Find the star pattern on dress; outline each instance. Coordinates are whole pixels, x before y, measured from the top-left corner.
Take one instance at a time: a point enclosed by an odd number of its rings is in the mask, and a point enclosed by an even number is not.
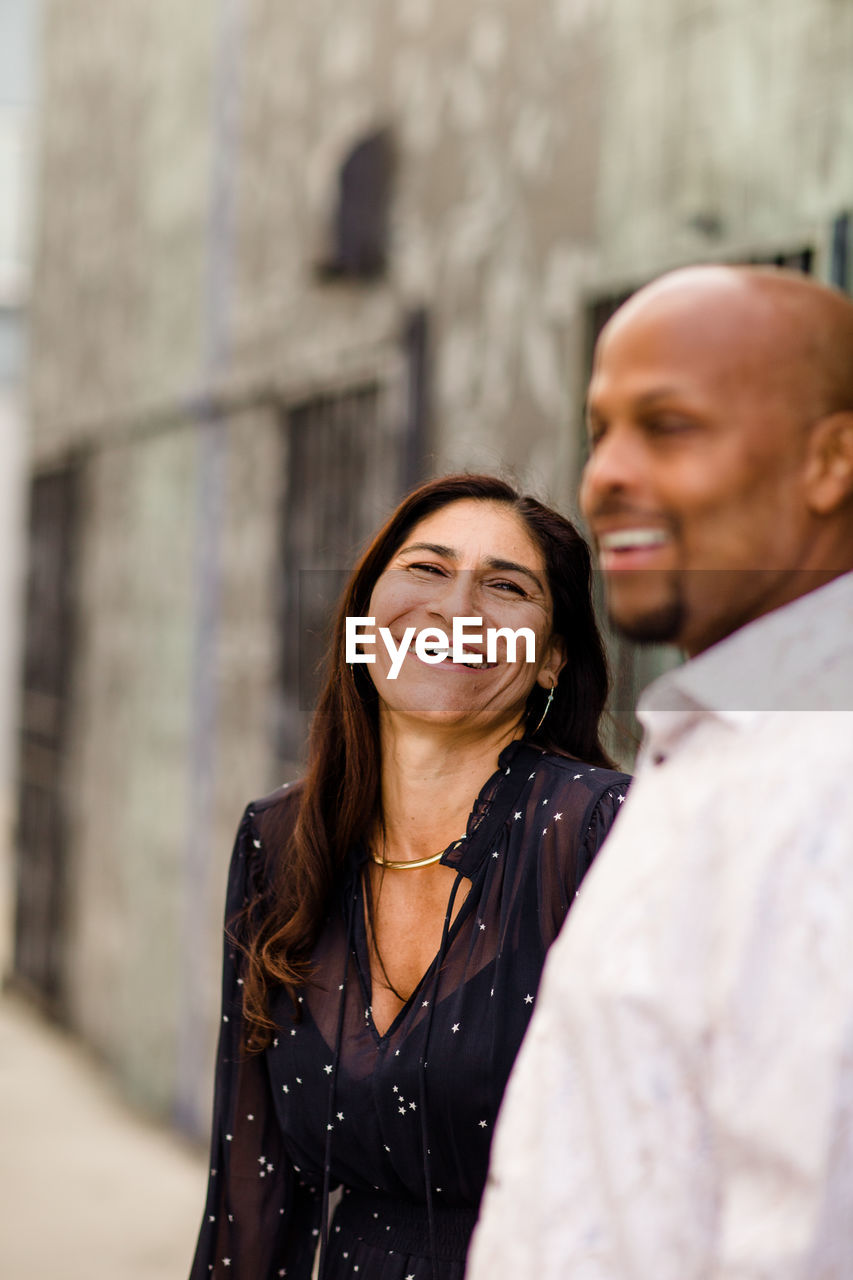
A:
[[[382,1102],[380,1106],[390,1120],[388,1136],[378,1131],[373,1141],[375,1157],[385,1171],[384,1177],[375,1176],[382,1185],[376,1192],[387,1193],[386,1180],[390,1183],[408,1175],[406,1171],[412,1154],[420,1161],[422,1154],[418,1135],[423,1117],[421,1101],[407,1100],[398,1081],[404,1078],[411,1093],[418,1092],[413,1083],[415,1066],[424,1052],[423,1037],[428,1016],[445,1008],[454,1010],[457,1020],[448,1028],[443,1018],[437,1018],[429,1043],[441,1066],[442,1053],[446,1063],[461,1072],[460,1088],[464,1089],[464,1074],[469,1053],[476,1054],[481,1043],[481,1032],[494,1024],[495,1017],[515,1000],[520,1000],[532,1018],[532,1006],[538,997],[530,990],[524,995],[520,994],[521,984],[533,989],[538,981],[540,969],[524,965],[514,971],[511,987],[500,961],[503,945],[499,914],[495,908],[496,900],[500,899],[500,877],[483,874],[480,880],[485,892],[472,894],[470,914],[467,926],[472,945],[475,932],[489,932],[489,938],[477,943],[477,949],[487,964],[494,962],[494,972],[490,975],[492,984],[487,1002],[481,1001],[484,984],[478,983],[471,993],[444,1003],[447,997],[457,995],[454,983],[445,980],[445,973],[451,973],[450,968],[440,970],[436,977],[434,991],[425,999],[426,982],[421,989],[421,1002],[415,996],[411,1008],[411,1015],[405,1022],[401,1019],[393,1038],[382,1036],[383,1044],[377,1054],[385,1064],[378,1066]],[[255,1139],[270,1132],[275,1132],[280,1121],[286,1132],[297,1131],[304,1120],[308,1124],[308,1105],[301,1109],[297,1103],[313,1104],[314,1095],[327,1097],[329,1130],[341,1129],[340,1136],[329,1133],[329,1140],[342,1145],[339,1152],[335,1146],[336,1158],[347,1159],[346,1139],[351,1135],[355,1151],[365,1140],[361,1125],[361,1108],[355,1082],[349,1079],[346,1051],[340,1062],[327,1058],[331,1048],[319,1031],[330,1008],[339,1009],[342,995],[346,997],[346,1017],[355,1019],[362,1044],[367,1049],[374,1045],[372,1007],[365,1008],[365,1024],[358,1017],[358,1007],[364,1008],[358,992],[370,992],[369,976],[364,967],[366,957],[364,935],[360,927],[361,917],[356,915],[349,965],[351,979],[358,966],[365,981],[333,981],[342,976],[337,964],[337,950],[344,966],[346,951],[342,950],[344,933],[339,942],[333,939],[335,967],[329,970],[329,981],[322,986],[323,1005],[315,994],[297,996],[303,1021],[293,1023],[270,1038],[270,1050],[278,1051],[268,1057],[273,1092],[277,1086],[288,1099],[287,1106],[280,1105],[278,1118],[275,1108],[270,1105],[268,1114],[259,1094],[249,1087],[243,1095],[232,1096],[231,1107],[222,1110],[226,1121],[234,1115],[245,1118],[232,1121],[238,1133],[225,1135],[219,1130],[219,1144]],[[492,802],[496,794],[495,787],[505,786],[508,793],[502,820],[492,823],[488,817],[479,830],[476,822],[468,838],[472,859],[476,852],[484,873],[489,862],[507,855],[507,866],[515,876],[537,875],[536,868],[544,841],[550,834],[553,824],[566,820],[566,847],[559,846],[559,837],[554,837],[559,866],[571,877],[574,871],[572,857],[574,829],[578,823],[573,811],[559,811],[559,803],[572,803],[579,790],[573,786],[574,780],[587,781],[597,803],[604,794],[612,803],[601,810],[604,827],[610,822],[627,796],[618,793],[625,780],[606,773],[597,782],[591,778],[589,766],[580,763],[573,780],[562,761],[557,768],[545,756],[529,776],[528,781],[542,778],[535,788],[525,787],[523,765],[533,762],[528,754],[514,770],[517,776],[512,784],[504,783],[500,772],[492,782],[492,791],[485,793],[483,799]],[[228,1168],[222,1168],[219,1179],[211,1182],[211,1197],[204,1230],[208,1233],[204,1264],[210,1263],[213,1274],[224,1275],[225,1260],[217,1256],[217,1234],[212,1227],[228,1230],[225,1210],[232,1206],[225,1197],[231,1192],[223,1184]],[[283,1163],[287,1164],[287,1175],[298,1179],[304,1195],[318,1201],[313,1189],[298,1173],[289,1159],[271,1159],[259,1153],[257,1160],[258,1177],[272,1180],[262,1189],[255,1186],[254,1191],[270,1192],[273,1203],[268,1211],[275,1213],[275,1200],[282,1206],[285,1200],[275,1183],[282,1177]],[[232,1025],[224,1032],[225,1044],[221,1060],[223,1070],[228,1071],[240,1058],[231,1043],[242,1019],[238,1000],[228,999],[219,1014]],[[252,837],[255,833],[250,829],[246,840],[242,841],[237,856],[245,865],[237,871],[242,878],[233,886],[237,893],[234,902],[249,901],[243,892],[252,873]],[[476,1090],[467,1101],[467,1125],[480,1129],[485,1138],[495,1119],[476,1115]],[[231,1251],[227,1261],[231,1274],[240,1277],[245,1263],[240,1242],[229,1240]],[[390,1118],[395,1107],[401,1119],[412,1114],[413,1124],[400,1129],[393,1148],[383,1139],[397,1132]],[[240,963],[239,955],[226,949],[226,963],[230,956],[231,980],[245,990],[243,979],[236,976]],[[284,1275],[292,1272],[293,1266],[281,1267],[282,1262],[290,1263],[290,1254],[282,1250],[269,1275]],[[548,810],[540,839],[536,837],[536,828],[530,821],[531,815],[535,816],[539,807]],[[308,1219],[300,1230],[302,1237],[316,1240],[319,1233]],[[322,1118],[313,1121],[312,1130],[321,1144],[326,1138]],[[453,1037],[461,1033],[463,1017],[467,1029],[465,1037],[451,1046],[445,1035],[448,1029]],[[430,1182],[450,1175],[444,1165],[440,1164],[434,1168]],[[347,1261],[348,1273],[362,1280],[350,1251]],[[290,1045],[291,1057],[287,1057],[286,1029],[295,1037],[299,1031],[299,1043]],[[489,1142],[475,1140],[473,1144],[484,1161]],[[357,887],[352,896],[358,912],[363,906],[363,900]],[[398,1280],[413,1280],[418,1272],[400,1275],[398,1254]],[[243,1206],[235,1202],[237,1223],[243,1221]],[[291,1108],[288,1095],[295,1090],[300,1094]],[[283,1217],[282,1228],[287,1220],[287,1205],[277,1211]],[[383,1163],[379,1153],[390,1156],[393,1150],[394,1160]],[[252,1130],[246,1130],[247,1116],[254,1116]],[[398,1083],[389,1087],[387,1081],[395,1076]],[[519,1029],[528,1020],[526,1016],[518,1020]],[[442,1200],[442,1189],[435,1187],[436,1196]],[[574,888],[574,880],[566,885],[569,892]],[[319,1080],[324,1073],[327,1078],[325,1086]],[[345,1116],[352,1117],[344,1130]],[[385,1092],[386,1087],[393,1094],[389,1100]],[[247,1104],[254,1110],[248,1113],[243,1109]],[[601,785],[610,781],[610,791]],[[295,1076],[297,1070],[303,1071],[305,1076]],[[258,856],[257,866],[266,854]],[[479,817],[479,812],[475,809],[472,816]],[[218,1248],[226,1241],[220,1238]]]

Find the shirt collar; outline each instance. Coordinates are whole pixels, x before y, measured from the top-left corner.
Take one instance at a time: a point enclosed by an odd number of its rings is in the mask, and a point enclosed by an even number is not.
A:
[[[713,717],[736,729],[748,725],[765,712],[774,710],[853,709],[853,572],[849,572],[750,623],[675,670],[659,678],[642,694],[637,713],[647,735],[644,752],[663,752],[697,720]]]

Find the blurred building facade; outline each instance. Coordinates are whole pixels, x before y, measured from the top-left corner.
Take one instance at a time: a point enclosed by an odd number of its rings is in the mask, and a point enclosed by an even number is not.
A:
[[[853,8],[832,0],[530,0],[363,0],[356,6],[276,0],[56,0],[47,6],[33,313],[31,515],[23,737],[16,971],[112,1062],[132,1097],[193,1131],[205,1130],[217,1013],[220,915],[229,842],[244,802],[298,770],[315,645],[299,633],[318,632],[341,568],[407,485],[427,475],[462,468],[509,472],[571,513],[583,454],[582,405],[592,337],[618,300],[660,270],[694,260],[786,261],[847,285],[847,210],[853,206]],[[618,674],[626,692],[644,675],[641,660],[622,649]]]

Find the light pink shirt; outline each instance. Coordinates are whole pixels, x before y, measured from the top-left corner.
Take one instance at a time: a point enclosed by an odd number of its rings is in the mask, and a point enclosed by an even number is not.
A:
[[[509,1084],[493,1149],[490,1179],[469,1262],[468,1280],[847,1280],[853,1277],[853,573],[742,629],[651,687],[640,705],[646,736],[635,786],[549,958],[532,1023]]]

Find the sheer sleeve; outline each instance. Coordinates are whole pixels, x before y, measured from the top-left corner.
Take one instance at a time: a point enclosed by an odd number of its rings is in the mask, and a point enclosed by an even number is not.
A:
[[[575,893],[579,890],[580,885],[608,834],[624,802],[631,780],[623,775],[621,779],[616,780],[602,792],[594,808],[579,850],[579,854],[576,866],[576,880],[573,888]]]
[[[245,905],[260,862],[260,848],[251,808],[246,811],[237,834],[228,881],[222,1000],[222,1015],[216,1069],[208,1198],[189,1280],[269,1280],[286,1275],[287,1280],[309,1280],[318,1232],[319,1199],[316,1189],[305,1184],[286,1157],[274,1106],[265,1052],[248,1055],[244,1052],[240,967],[240,955],[228,935],[228,925]]]
[[[620,811],[631,779],[622,773],[579,765],[574,775],[562,768],[553,776],[544,778],[542,787],[532,793],[533,813],[542,825],[535,833],[539,874],[539,916],[543,941],[549,947],[561,929],[581,885]]]

